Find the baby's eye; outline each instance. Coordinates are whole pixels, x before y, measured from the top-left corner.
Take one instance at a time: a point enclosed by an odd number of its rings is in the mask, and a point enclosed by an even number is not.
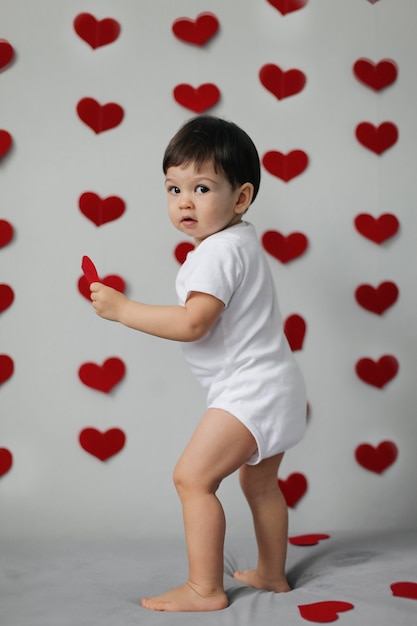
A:
[[[200,194],[208,193],[209,189],[207,186],[202,185],[198,185],[196,188],[196,192]]]
[[[176,195],[180,193],[180,191],[179,187],[175,186],[171,186],[168,188],[168,192],[174,195]]]

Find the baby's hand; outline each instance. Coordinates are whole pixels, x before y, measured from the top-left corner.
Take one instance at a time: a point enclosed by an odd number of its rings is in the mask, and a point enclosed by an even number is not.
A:
[[[99,282],[93,282],[90,286],[91,298],[94,309],[99,316],[112,321],[120,321],[121,316],[121,312],[127,300],[126,296],[118,291]]]

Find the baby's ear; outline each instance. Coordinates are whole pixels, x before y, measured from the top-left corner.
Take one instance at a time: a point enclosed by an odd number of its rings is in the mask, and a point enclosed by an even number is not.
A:
[[[238,199],[235,208],[235,212],[241,215],[245,213],[251,204],[254,192],[254,187],[252,183],[247,182],[240,186],[239,191]]]

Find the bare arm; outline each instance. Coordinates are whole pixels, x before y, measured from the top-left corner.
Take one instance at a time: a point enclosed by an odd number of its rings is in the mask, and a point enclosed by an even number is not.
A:
[[[93,305],[98,315],[106,319],[119,322],[128,327],[156,336],[177,341],[188,342],[198,340],[205,336],[214,325],[224,309],[224,303],[213,296],[198,292],[193,292],[188,299],[185,306],[175,305],[150,305],[130,300],[126,296],[115,290],[100,283],[93,283],[90,287]]]

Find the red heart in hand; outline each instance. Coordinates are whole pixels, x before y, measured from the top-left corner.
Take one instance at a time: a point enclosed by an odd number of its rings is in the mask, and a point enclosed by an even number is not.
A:
[[[285,182],[287,182],[299,175],[307,168],[308,162],[308,156],[303,150],[295,150],[285,155],[277,151],[270,151],[264,154],[262,160],[262,164],[268,172],[274,176],[279,178]]]
[[[13,459],[12,455],[8,449],[4,448],[0,448],[0,477],[6,474],[11,468],[13,463]]]
[[[207,83],[195,88],[188,84],[181,84],[176,86],[173,92],[174,98],[180,105],[193,111],[198,114],[214,106],[219,100],[221,95],[217,86],[211,83]]]
[[[391,380],[396,376],[399,368],[399,364],[396,358],[390,355],[384,355],[376,362],[369,358],[361,358],[356,364],[356,372],[359,378],[364,382],[378,388],[382,388]]]
[[[378,244],[382,243],[396,234],[399,227],[399,222],[395,215],[387,213],[375,218],[372,215],[364,213],[357,216],[354,221],[355,226],[360,234]]]
[[[116,275],[109,275],[99,280],[100,282],[107,286],[111,287],[119,292],[124,293],[125,289],[125,281],[120,276]],[[80,292],[86,299],[91,300],[90,296],[91,294],[90,290],[89,285],[84,275],[79,278],[78,284],[78,288]]]
[[[417,582],[397,582],[390,585],[391,591],[392,589],[393,596],[404,598],[417,600]]]
[[[6,68],[12,61],[14,57],[14,50],[10,43],[6,40],[0,38],[0,70]]]
[[[125,212],[125,203],[120,197],[112,196],[102,199],[96,194],[92,192],[84,192],[79,199],[79,207],[82,213],[96,225],[97,227],[117,219]]]
[[[395,283],[389,281],[385,281],[375,288],[373,286],[364,284],[357,287],[355,294],[355,298],[359,305],[368,310],[379,315],[381,315],[390,307],[395,303],[399,295],[399,291]]]
[[[5,220],[0,220],[0,248],[4,247],[5,246],[12,240],[13,236],[13,228],[9,222]]]
[[[85,451],[103,461],[105,461],[122,450],[125,444],[126,437],[123,431],[117,428],[110,429],[103,433],[93,428],[87,428],[80,432],[79,439],[80,445]]]
[[[102,105],[92,98],[82,98],[77,105],[77,113],[80,119],[97,134],[111,129],[116,127],[122,122],[124,115],[123,109],[119,104],[113,103],[109,103]]]
[[[329,539],[331,537],[327,534],[304,534],[306,535],[301,535],[289,538],[289,542],[293,545],[302,546],[309,546],[318,545],[321,540]]]
[[[357,125],[355,133],[358,140],[362,145],[378,155],[380,155],[395,144],[398,139],[398,130],[395,124],[391,122],[384,122],[377,127],[368,122],[363,122]]]
[[[13,375],[14,369],[14,363],[12,359],[8,355],[2,354],[0,356],[0,384],[6,382]]]
[[[354,74],[362,83],[378,92],[391,84],[396,80],[398,72],[398,68],[395,62],[389,59],[384,59],[377,63],[365,58],[361,58],[356,61],[353,67]]]
[[[188,18],[179,18],[173,23],[172,30],[175,36],[182,41],[200,46],[202,46],[215,35],[219,27],[219,22],[217,18],[214,14],[207,12],[199,14],[195,21]]]
[[[118,38],[121,29],[119,23],[112,18],[105,18],[101,20],[97,20],[94,16],[88,13],[80,13],[74,20],[73,25],[76,32],[79,36],[82,39],[94,49],[112,43]]]
[[[4,311],[10,307],[13,302],[14,298],[14,294],[13,289],[9,286],[5,284],[0,284],[0,313]]]
[[[279,99],[283,99],[298,93],[304,88],[306,81],[306,77],[304,73],[297,69],[291,69],[285,72],[280,69],[280,67],[273,64],[266,64],[261,69],[259,73],[260,80],[263,86]]]
[[[300,315],[294,314],[288,317],[285,321],[284,326],[284,331],[287,339],[292,351],[296,351],[302,349],[304,339],[306,331],[306,322]]]
[[[105,393],[109,393],[124,377],[126,370],[124,362],[119,357],[111,357],[104,361],[103,365],[101,366],[94,363],[85,363],[80,366],[78,374],[81,381],[87,386]]]
[[[357,447],[355,451],[355,457],[359,465],[370,471],[381,474],[397,460],[398,452],[397,446],[391,441],[381,442],[376,448],[369,444],[362,444]]]
[[[302,255],[305,251],[308,245],[308,239],[304,234],[296,232],[286,236],[277,231],[266,231],[262,237],[262,243],[264,248],[269,254],[283,263],[287,263],[292,260]]]
[[[324,601],[298,606],[301,615],[305,620],[314,622],[325,623],[334,621],[338,619],[338,613],[347,611],[353,609],[354,605],[350,603],[341,601]]]
[[[192,243],[188,242],[180,242],[176,247],[174,251],[174,255],[179,264],[183,264],[185,261],[189,252],[194,251],[195,247]]]
[[[5,130],[0,130],[0,158],[4,157],[7,152],[9,151],[12,145],[12,138],[9,132]]]
[[[292,473],[286,480],[278,479],[278,485],[282,492],[286,501],[288,507],[293,508],[304,495],[306,493],[308,485],[307,480],[303,474],[299,473]]]
[[[303,8],[307,4],[308,0],[266,0],[283,15]]]

